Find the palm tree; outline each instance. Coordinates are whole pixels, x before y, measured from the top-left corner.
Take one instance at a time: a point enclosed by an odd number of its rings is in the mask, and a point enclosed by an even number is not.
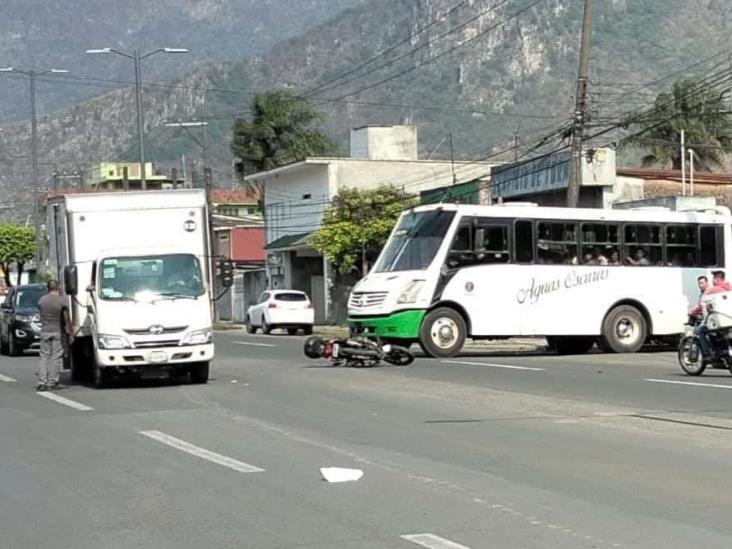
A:
[[[640,127],[640,133],[630,141],[638,145],[648,153],[642,160],[642,166],[660,166],[679,170],[682,166],[680,145],[682,129],[684,130],[686,143],[695,150],[695,163],[701,170],[710,170],[716,168],[724,168],[724,159],[725,153],[732,151],[732,124],[729,117],[730,112],[723,92],[707,88],[687,78],[676,82],[671,93],[660,93],[655,100],[653,108],[639,117],[635,124]]]
[[[322,114],[306,101],[286,91],[276,90],[254,96],[251,106],[251,119],[238,118],[233,125],[231,149],[237,159],[241,174],[248,174],[272,169],[282,165],[297,161],[309,156],[322,156],[335,153],[337,149],[333,141],[316,126],[322,119]]]

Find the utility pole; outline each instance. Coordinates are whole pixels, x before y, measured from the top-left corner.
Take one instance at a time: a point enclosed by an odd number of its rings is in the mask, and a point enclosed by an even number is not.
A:
[[[37,77],[48,74],[63,74],[69,71],[61,69],[49,69],[41,71],[31,70],[23,70],[11,67],[6,68],[0,68],[0,72],[16,73],[22,74],[29,78],[30,88],[31,137],[32,180],[33,186],[32,190],[33,202],[33,221],[35,233],[35,255],[36,275],[40,274],[41,266],[41,245],[42,241],[40,233],[41,224],[40,219],[39,194],[39,176],[37,118],[36,97],[36,81]]]
[[[452,176],[452,183],[454,186],[457,182],[457,179],[455,171],[454,161],[454,157],[453,142],[452,131],[448,135],[449,139],[450,155],[451,168]]]
[[[518,129],[515,129],[514,134],[513,142],[514,162],[518,162],[519,158],[520,147],[519,146],[520,141],[519,138]]]
[[[685,130],[682,129],[680,132],[681,142],[681,158],[682,196],[686,196],[686,164],[685,159],[686,155],[685,138]]]
[[[587,103],[586,98],[588,85],[592,22],[592,12],[593,0],[584,0],[584,12],[580,53],[579,76],[578,76],[571,147],[571,162],[570,177],[567,194],[567,206],[573,208],[578,206],[580,189],[582,184],[582,175],[583,161],[582,154],[584,127]]]

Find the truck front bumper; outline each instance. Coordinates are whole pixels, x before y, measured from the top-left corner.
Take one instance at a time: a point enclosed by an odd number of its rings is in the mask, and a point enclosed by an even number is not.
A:
[[[200,362],[210,362],[214,357],[214,344],[205,344],[203,345],[170,347],[127,349],[112,350],[98,349],[96,355],[98,364],[103,367],[113,367],[124,368],[177,366]]]
[[[369,336],[392,339],[418,340],[419,332],[422,321],[426,313],[426,310],[407,310],[405,311],[399,311],[388,315],[370,316],[350,316],[348,319],[348,325],[352,333],[357,333]]]

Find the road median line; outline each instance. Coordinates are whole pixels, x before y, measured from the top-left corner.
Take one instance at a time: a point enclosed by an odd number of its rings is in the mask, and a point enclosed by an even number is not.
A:
[[[710,388],[732,389],[732,385],[713,384],[709,383],[693,382],[677,381],[673,380],[653,379],[645,379],[645,381],[657,383],[670,384],[685,386],[705,387]]]

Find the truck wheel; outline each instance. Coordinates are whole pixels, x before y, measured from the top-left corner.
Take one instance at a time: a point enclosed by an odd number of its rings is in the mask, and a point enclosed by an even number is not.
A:
[[[564,355],[585,354],[591,350],[595,342],[595,338],[591,336],[566,336],[562,337],[558,336],[550,336],[546,338],[549,348],[557,352],[557,354]]]
[[[449,307],[441,307],[427,313],[420,328],[420,335],[419,342],[422,349],[429,357],[451,357],[460,352],[467,336],[467,325],[461,314]]]
[[[297,334],[298,330],[297,328],[287,328],[287,331],[288,335],[293,336]]]
[[[639,350],[646,340],[647,334],[647,323],[642,313],[635,307],[628,305],[621,305],[614,308],[607,314],[602,326],[602,346],[615,353],[633,353]]]
[[[305,335],[312,335],[313,333],[313,326],[311,325],[307,326],[306,325],[303,329]]]
[[[93,384],[96,389],[102,389],[106,384],[108,380],[108,376],[104,369],[95,361],[93,368]]]
[[[20,355],[21,351],[18,347],[13,334],[10,332],[8,340],[8,356],[15,357]]]
[[[204,384],[208,382],[209,376],[209,362],[204,362],[194,365],[192,368],[191,366],[190,375],[192,383],[197,384]]]

